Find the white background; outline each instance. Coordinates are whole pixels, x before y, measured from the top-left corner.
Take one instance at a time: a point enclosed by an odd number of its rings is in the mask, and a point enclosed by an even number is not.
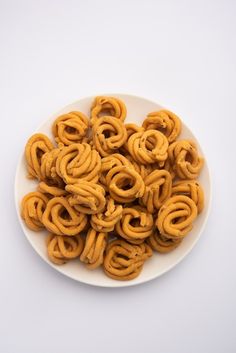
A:
[[[236,1],[210,1],[205,0],[191,1],[143,1],[70,0],[16,1],[0,0],[0,75],[1,127],[0,150],[1,175],[0,192],[1,221],[0,280],[0,353],[59,353],[63,352],[100,353],[158,353],[236,352],[235,326],[236,322],[236,242],[235,189],[236,49]],[[189,256],[172,271],[158,279],[140,286],[116,290],[96,288],[77,283],[60,275],[41,260],[27,242],[17,221],[13,195],[15,171],[18,157],[26,140],[39,124],[55,111],[78,98],[104,92],[122,92],[140,95],[156,101],[177,113],[196,134],[207,156],[212,175],[213,197],[212,209],[207,226],[199,242]]]

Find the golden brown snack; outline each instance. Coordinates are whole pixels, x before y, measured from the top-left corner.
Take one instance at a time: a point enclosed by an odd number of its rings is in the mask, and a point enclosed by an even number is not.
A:
[[[158,167],[157,163],[144,165],[145,164],[140,164],[140,163],[135,161],[131,155],[125,155],[126,159],[128,159],[128,160],[131,164],[135,170],[141,177],[144,180],[146,176],[147,176],[154,170],[159,169],[159,165]]]
[[[193,200],[188,197],[184,195],[176,195],[168,199],[160,209],[157,216],[156,225],[161,235],[163,235],[169,239],[181,239],[185,237],[191,230],[193,226],[193,222],[197,216],[197,207]]]
[[[66,235],[70,236],[79,234],[86,226],[88,221],[87,215],[80,213],[73,208],[69,203],[67,197],[53,197],[47,204],[47,206],[43,214],[42,221],[47,230],[57,235]]]
[[[100,266],[103,262],[104,257],[104,253],[107,243],[107,234],[102,232],[98,233],[94,230],[95,229],[90,228],[86,236],[85,244],[84,249],[80,256],[80,260],[85,263],[86,263],[88,268],[92,270]]]
[[[22,200],[21,205],[21,216],[22,218],[25,222],[28,227],[29,228],[34,231],[38,231],[43,230],[44,226],[42,222],[42,217],[44,212],[46,208],[46,206],[49,200],[48,197],[40,192],[31,192],[27,194],[26,194]]]
[[[185,195],[191,198],[195,203],[198,209],[198,215],[203,210],[204,206],[204,195],[203,190],[201,186],[198,181],[192,180],[180,180],[182,181],[177,181],[173,183],[172,192],[172,196],[177,195]]]
[[[78,183],[79,180],[89,181],[93,182],[97,182],[100,174],[101,166],[101,158],[97,151],[91,149],[90,145],[86,143],[80,144],[73,144],[62,149],[59,154],[57,158],[56,165],[56,171],[58,175],[62,178],[66,184],[71,184]]]
[[[153,232],[149,238],[147,238],[146,242],[149,244],[152,249],[157,251],[158,252],[163,253],[167,253],[175,249],[179,246],[182,240],[183,239],[175,239],[177,240],[167,238],[163,235],[162,235],[156,230],[157,231]]]
[[[165,170],[155,170],[145,177],[144,181],[145,185],[145,191],[143,196],[141,199],[141,203],[146,207],[148,212],[153,213],[160,208],[167,199],[171,196],[172,186],[172,180],[171,176],[169,172]]]
[[[46,239],[48,256],[51,262],[52,262],[58,265],[61,265],[67,262],[72,259],[79,257],[84,247],[84,242],[83,238],[79,235],[73,236],[58,235],[52,234],[50,233]]]
[[[44,182],[40,182],[38,185],[38,186],[37,190],[42,193],[47,195],[49,198],[54,197],[66,196],[68,194],[66,190],[62,186],[61,188],[57,186],[49,185],[48,184]]]
[[[137,132],[144,132],[144,128],[137,125],[133,123],[127,123],[129,124],[125,124],[125,126],[127,133],[127,140],[123,146],[122,146],[120,150],[125,153],[127,153],[128,149],[128,145],[127,143],[130,136]]]
[[[66,146],[76,143],[80,143],[87,133],[89,126],[89,119],[81,112],[77,111],[73,111],[66,114],[59,116],[54,122],[52,128],[52,132],[54,136],[57,143],[61,143]]]
[[[94,124],[100,117],[105,115],[108,116],[112,116],[123,121],[125,120],[126,114],[127,113],[125,104],[119,99],[114,97],[101,96],[97,96],[94,100],[91,107],[91,123]]]
[[[192,141],[186,140],[180,140],[182,141],[177,141],[173,143],[169,146],[168,153],[170,162],[173,166],[173,170],[175,171],[179,178],[184,179],[196,179],[198,176],[203,166],[204,161],[202,157],[199,157],[197,150],[196,144]]]
[[[46,135],[39,133],[35,133],[37,134],[32,135],[28,141],[27,142],[25,148],[25,156],[27,164],[28,173],[28,177],[31,179],[37,178],[37,179],[41,180],[44,178],[42,177],[41,168],[42,158],[45,153],[50,151],[54,148],[52,143]]]
[[[103,116],[97,120],[94,124],[92,128],[93,144],[96,149],[103,158],[117,151],[127,140],[127,132],[124,125],[122,121],[116,118],[109,116]]]
[[[173,167],[171,163],[169,158],[167,158],[162,168],[166,170],[170,173],[172,180],[176,177],[176,174],[174,170],[173,171]]]
[[[154,224],[152,214],[148,213],[146,209],[140,206],[133,206],[131,207],[127,207],[123,209],[122,217],[117,223],[115,228],[117,233],[123,238],[127,240],[133,244],[140,244],[148,237],[152,234]]]
[[[41,172],[42,180],[46,182],[49,185],[57,186],[60,188],[64,186],[64,182],[61,177],[57,174],[56,169],[56,164],[57,158],[59,154],[63,147],[61,145],[57,148],[55,148],[50,151],[45,153],[42,157],[41,164]]]
[[[78,184],[68,185],[65,188],[68,192],[72,194],[68,199],[70,205],[74,207],[77,211],[86,214],[96,214],[103,211],[105,207],[106,202],[105,197],[105,192],[103,188],[99,185],[95,183],[80,180]]]
[[[108,196],[106,200],[106,205],[105,209],[101,212],[96,214],[93,214],[90,221],[91,225],[96,231],[101,232],[112,232],[114,229],[117,222],[121,219],[122,215],[123,208],[122,205],[115,204],[114,200],[110,197]]]
[[[161,167],[164,163],[168,156],[167,150],[168,148],[168,141],[164,134],[156,130],[146,130],[148,131],[135,133],[129,138],[128,143],[128,150],[131,155],[133,159],[142,164],[150,164],[158,162]]]
[[[138,245],[132,245],[127,242],[123,240],[114,240],[109,243],[106,249],[106,254],[104,260],[104,270],[106,274],[113,279],[120,280],[130,280],[136,278],[140,273],[142,269],[144,262],[152,255],[152,251],[150,247],[145,243]]]
[[[134,201],[137,197],[142,197],[144,193],[145,187],[144,183],[140,175],[133,169],[129,168],[125,166],[118,166],[111,169],[108,173],[106,177],[107,185],[109,185],[109,192],[112,198],[118,202],[123,203],[128,203]]]
[[[144,129],[145,130],[149,130],[151,129],[158,130],[164,134],[167,138],[169,143],[171,143],[175,141],[180,134],[181,130],[181,121],[178,116],[171,112],[167,110],[159,110],[161,111],[153,112],[148,114],[146,119],[144,120],[142,125]]]

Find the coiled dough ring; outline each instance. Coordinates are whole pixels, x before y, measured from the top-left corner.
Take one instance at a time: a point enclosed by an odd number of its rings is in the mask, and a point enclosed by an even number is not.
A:
[[[196,179],[198,176],[203,166],[204,161],[203,158],[199,157],[197,150],[196,144],[194,142],[186,140],[180,140],[182,141],[177,141],[173,143],[169,146],[168,152],[170,161],[179,178],[184,179]]]
[[[104,208],[106,203],[105,196],[105,192],[103,188],[99,185],[95,183],[80,180],[78,184],[68,185],[65,188],[68,192],[72,194],[68,199],[70,205],[74,207],[78,211],[82,213],[89,214],[93,214],[97,213],[102,212]]]
[[[114,240],[108,244],[104,260],[104,271],[110,278],[118,280],[130,280],[136,278],[140,273],[142,269],[144,263],[148,258],[152,256],[152,251],[150,247],[145,243],[138,245],[132,245],[127,242],[123,240]]]
[[[180,180],[182,181],[177,181],[173,183],[172,192],[172,196],[177,195],[185,195],[191,198],[195,203],[198,209],[198,215],[203,210],[204,206],[204,195],[203,190],[201,186],[197,181],[193,180]]]
[[[57,143],[61,143],[66,146],[76,143],[80,143],[87,133],[89,126],[89,119],[81,112],[77,111],[73,111],[66,114],[59,116],[54,122],[52,127],[52,131],[54,136]]]
[[[124,125],[122,121],[116,118],[109,116],[104,116],[99,119],[95,123],[92,128],[93,143],[95,147],[102,157],[105,157],[113,153],[125,143],[127,139],[127,132]]]
[[[173,250],[181,244],[182,239],[175,239],[177,240],[167,238],[163,235],[160,234],[157,229],[157,231],[152,233],[150,237],[146,240],[147,242],[153,250],[155,250],[158,252],[163,253],[167,253]]]
[[[69,203],[67,197],[54,197],[48,202],[42,218],[42,222],[47,229],[54,234],[59,235],[66,235],[70,236],[79,234],[87,225],[87,215],[80,213],[73,208]]]
[[[159,169],[159,167],[156,163],[154,164],[147,164],[145,165],[135,161],[132,156],[128,154],[129,155],[125,155],[126,159],[130,162],[135,171],[140,175],[143,180],[145,179],[145,177],[149,175],[153,170],[158,169]]]
[[[131,167],[131,164],[128,159],[124,156],[118,153],[116,153],[103,158],[102,157],[101,164],[101,174],[99,180],[102,185],[105,189],[106,191],[108,190],[108,186],[107,179],[106,177],[109,171],[115,167],[120,166],[124,166]]]
[[[122,217],[117,223],[115,228],[117,233],[123,238],[134,244],[139,244],[143,242],[145,238],[149,237],[153,231],[153,219],[152,214],[148,213],[146,209],[139,206],[134,206],[132,207],[128,207],[123,209]]]
[[[104,253],[107,243],[107,234],[102,232],[98,233],[94,230],[95,229],[90,228],[86,236],[85,244],[84,249],[80,256],[80,260],[88,265],[85,265],[90,269],[94,269],[100,266],[103,262],[104,257]]]
[[[61,177],[57,174],[56,169],[56,164],[57,158],[61,150],[62,146],[59,147],[61,148],[55,148],[50,151],[45,153],[42,157],[41,164],[41,172],[42,180],[46,182],[46,183],[50,185],[54,185],[60,187],[64,186],[64,183]]]
[[[64,187],[61,188],[57,186],[49,185],[48,184],[44,182],[40,182],[38,185],[38,186],[37,190],[42,193],[47,195],[49,198],[53,197],[66,196],[68,194]]]
[[[125,104],[119,99],[118,98],[102,96],[97,96],[94,101],[91,107],[91,123],[94,124],[102,115],[111,116],[112,116],[122,121],[124,121],[127,113]]]
[[[188,197],[184,195],[176,195],[169,198],[159,210],[156,225],[161,235],[163,235],[169,239],[180,239],[186,236],[193,227],[192,223],[196,219],[197,215],[197,207],[193,200]]]
[[[70,184],[78,183],[78,179],[86,181],[97,182],[98,180],[101,168],[101,158],[97,151],[91,149],[90,145],[86,143],[80,144],[73,144],[62,149],[57,158],[56,165],[56,171],[59,176],[63,179],[65,183]]]
[[[26,224],[31,230],[35,231],[39,231],[43,229],[44,227],[42,220],[43,214],[46,208],[47,204],[49,200],[47,196],[40,192],[30,192],[23,197],[21,204],[21,215]]]

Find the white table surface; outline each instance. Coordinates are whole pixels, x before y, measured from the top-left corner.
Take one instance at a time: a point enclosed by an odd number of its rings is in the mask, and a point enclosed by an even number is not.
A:
[[[236,244],[235,185],[236,71],[235,67],[236,57],[235,43],[236,35],[236,2],[207,0],[189,1],[131,1],[86,0],[18,1],[1,0],[0,5],[0,75],[1,131],[0,145],[1,167],[0,199],[1,215],[0,288],[0,353],[7,353],[79,353],[144,353],[193,353],[204,352],[209,353],[236,352],[235,326],[236,322]],[[212,209],[207,226],[199,242],[189,256],[172,271],[156,280],[140,286],[114,290],[97,288],[77,283],[57,273],[38,257],[25,238],[16,218],[13,190],[14,176],[18,157],[26,140],[39,124],[59,108],[81,97],[99,94],[105,92],[123,92],[143,96],[159,102],[180,115],[195,133],[207,155],[212,174],[213,198]]]

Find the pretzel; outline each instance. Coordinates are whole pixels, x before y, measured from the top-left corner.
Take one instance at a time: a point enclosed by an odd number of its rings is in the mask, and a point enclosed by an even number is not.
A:
[[[96,231],[101,232],[112,232],[114,229],[117,222],[121,219],[122,215],[123,208],[122,205],[117,205],[112,198],[108,196],[106,202],[106,206],[103,212],[98,213],[91,216],[91,220],[90,221],[91,225]]]
[[[21,202],[21,216],[22,218],[30,229],[37,232],[41,230],[45,227],[44,226],[42,222],[42,217],[49,199],[48,198],[48,197],[40,192],[30,192],[24,196]]]
[[[122,121],[116,118],[109,116],[103,116],[97,120],[94,124],[92,128],[93,144],[96,149],[103,158],[115,152],[126,142],[127,138],[127,132],[124,125]]]
[[[99,185],[91,182],[80,180],[78,184],[68,185],[64,188],[73,195],[68,198],[69,204],[75,208],[79,212],[86,214],[95,214],[103,211],[106,202],[105,197],[105,192],[103,188]]]
[[[77,111],[74,111],[61,115],[54,121],[52,128],[52,132],[54,136],[57,143],[61,143],[66,146],[76,143],[80,143],[82,139],[86,136],[89,126],[89,121],[87,117],[81,112]]]
[[[122,217],[117,223],[115,228],[117,233],[123,238],[134,244],[139,244],[143,242],[145,238],[149,237],[152,233],[153,229],[153,219],[152,214],[148,213],[146,209],[139,206],[134,206],[130,207],[127,207],[123,209]]]
[[[178,116],[171,112],[167,110],[159,110],[161,111],[153,112],[148,114],[146,119],[144,120],[142,125],[145,130],[149,130],[151,129],[158,130],[164,134],[167,138],[169,143],[171,143],[175,141],[179,135],[181,131],[181,121]]]
[[[144,181],[145,185],[145,191],[143,196],[141,199],[141,203],[146,207],[148,212],[153,213],[161,207],[166,200],[170,197],[171,193],[172,183],[172,179],[170,173],[165,170],[155,170],[145,177]]]
[[[107,243],[107,234],[102,232],[98,233],[94,230],[95,229],[90,228],[86,236],[85,244],[84,249],[80,256],[80,260],[85,263],[87,264],[86,267],[92,270],[98,267],[103,263],[104,253]]]
[[[107,192],[108,190],[108,185],[106,177],[109,171],[113,168],[117,166],[124,166],[131,167],[131,165],[128,159],[124,156],[118,153],[116,153],[103,158],[102,157],[101,164],[101,174],[99,180],[102,185]]]
[[[57,235],[66,235],[70,236],[79,234],[87,225],[87,215],[80,213],[73,208],[69,203],[67,198],[63,197],[54,197],[48,202],[42,218],[42,222],[49,232],[51,232]]]
[[[80,235],[72,236],[49,234],[46,240],[48,257],[49,257],[50,261],[58,265],[61,265],[65,263],[69,260],[79,257],[82,251],[83,251],[84,243],[83,239]]]
[[[63,187],[61,188],[57,186],[49,185],[48,184],[44,182],[40,182],[38,185],[37,190],[42,193],[47,195],[49,198],[54,197],[66,196],[68,194],[66,190]]]
[[[99,177],[101,166],[101,159],[97,151],[91,149],[91,145],[84,143],[80,144],[73,144],[62,149],[57,158],[56,165],[56,171],[58,175],[62,178],[66,184],[73,184],[78,182],[78,179],[86,181],[97,182]]]
[[[122,203],[126,203],[134,201],[137,197],[142,197],[144,193],[145,187],[144,183],[140,175],[133,169],[129,168],[125,166],[118,166],[111,169],[108,173],[106,177],[107,185],[109,185],[109,192],[112,198],[116,201]]]
[[[118,280],[130,280],[136,278],[140,273],[142,269],[144,262],[152,255],[152,251],[148,244],[132,245],[127,242],[123,240],[114,240],[107,245],[104,261],[104,271],[110,278]]]
[[[133,159],[142,164],[149,164],[158,162],[159,165],[162,166],[167,158],[168,156],[167,152],[168,146],[168,141],[164,134],[158,131],[154,130],[146,130],[148,131],[135,133],[129,138],[128,143],[128,150],[131,155]]]
[[[125,104],[119,99],[118,98],[103,96],[97,96],[94,100],[91,107],[91,124],[94,124],[102,115],[111,116],[112,116],[123,121],[125,120],[126,114],[127,113]]]
[[[172,192],[172,196],[177,195],[185,195],[189,197],[193,200],[196,205],[198,210],[198,215],[203,210],[204,204],[204,195],[203,190],[201,186],[197,181],[193,180],[180,180],[182,181],[177,181],[173,183]]]
[[[156,225],[161,235],[163,235],[169,239],[181,239],[185,237],[191,230],[193,226],[192,224],[197,216],[197,207],[192,199],[184,195],[176,195],[168,199],[159,210],[158,215],[156,222]]]
[[[36,179],[42,180],[41,167],[42,157],[45,153],[50,151],[54,148],[52,143],[46,135],[39,133],[35,133],[37,134],[32,135],[28,141],[27,142],[25,148],[25,156],[27,164],[28,173],[28,177],[31,179],[37,178]]]
[[[172,239],[166,238],[163,234],[162,236],[158,231],[158,229],[155,233],[154,231],[149,238],[147,238],[146,242],[149,244],[152,249],[157,251],[158,252],[163,253],[167,253],[173,250],[179,246],[182,240],[182,239]]]
[[[177,141],[173,143],[169,146],[168,152],[169,158],[174,170],[180,179],[196,179],[198,176],[203,166],[204,161],[203,158],[199,157],[197,150],[196,144],[194,142],[187,140],[180,140],[182,141]]]
[[[62,145],[61,144],[59,148],[55,148],[50,151],[45,153],[42,157],[41,164],[41,175],[42,180],[46,182],[47,184],[54,185],[59,187],[63,187],[64,183],[61,177],[57,174],[56,169],[56,164],[57,158],[59,154],[62,149]]]

